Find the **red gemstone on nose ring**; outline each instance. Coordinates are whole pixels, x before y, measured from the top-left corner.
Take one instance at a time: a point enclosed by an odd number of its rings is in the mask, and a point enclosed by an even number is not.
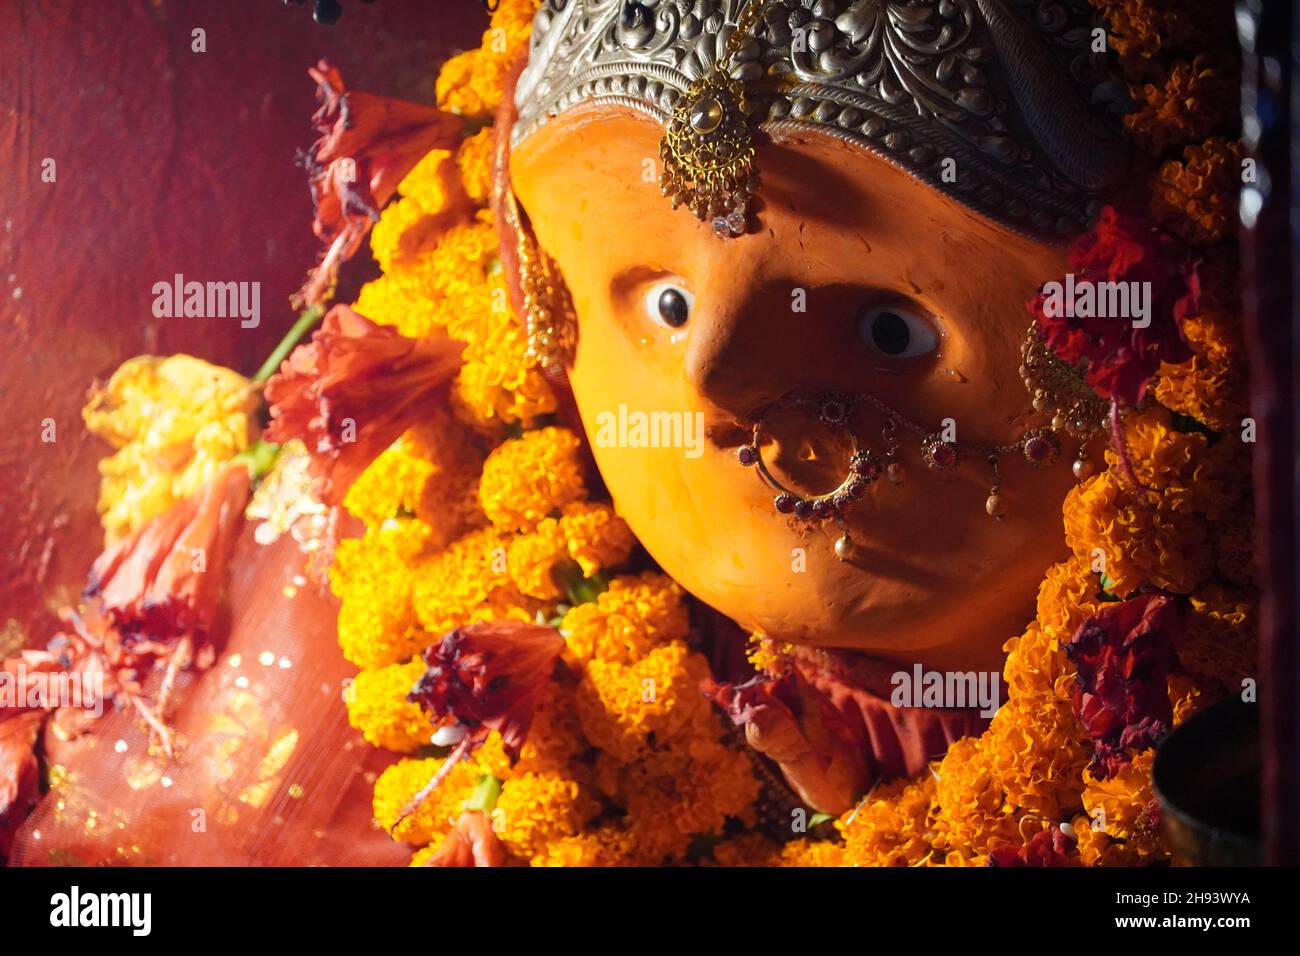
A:
[[[960,449],[955,442],[944,441],[936,435],[930,435],[923,441],[922,455],[923,459],[930,468],[937,470],[946,470],[956,467],[960,461]]]
[[[1030,430],[1023,437],[1021,443],[1021,452],[1028,463],[1036,467],[1045,467],[1054,463],[1060,452],[1060,441],[1051,430],[1046,428]]]

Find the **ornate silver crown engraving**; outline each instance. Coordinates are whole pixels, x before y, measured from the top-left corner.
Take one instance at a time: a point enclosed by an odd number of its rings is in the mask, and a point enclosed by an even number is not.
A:
[[[1130,154],[1117,116],[1128,107],[1124,88],[1109,71],[1108,56],[1093,52],[1095,29],[1102,25],[1087,0],[544,0],[535,17],[529,62],[516,88],[517,119],[512,138],[518,144],[556,116],[586,103],[616,104],[637,110],[666,125],[685,91],[718,60],[748,3],[765,4],[757,29],[732,56],[730,76],[745,83],[751,119],[767,133],[814,131],[860,146],[987,217],[1020,232],[1049,240],[1085,230],[1095,213],[1097,191],[1124,176]]]

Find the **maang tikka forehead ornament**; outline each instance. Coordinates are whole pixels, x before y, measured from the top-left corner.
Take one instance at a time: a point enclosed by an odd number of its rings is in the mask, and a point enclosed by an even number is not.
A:
[[[1097,52],[1105,23],[1088,0],[543,0],[534,20],[528,63],[515,88],[517,116],[511,139],[516,146],[554,117],[589,104],[623,105],[663,124],[661,185],[672,203],[685,205],[726,238],[749,228],[748,208],[757,183],[753,144],[761,135],[813,131],[859,146],[999,224],[1037,239],[1058,240],[1088,228],[1097,208],[1096,194],[1126,173],[1129,153],[1118,116],[1130,106],[1123,86],[1110,71],[1110,56]]]

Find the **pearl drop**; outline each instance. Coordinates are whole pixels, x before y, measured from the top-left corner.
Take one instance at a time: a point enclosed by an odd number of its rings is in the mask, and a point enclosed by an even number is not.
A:
[[[991,494],[986,501],[986,512],[991,516],[996,518],[1002,516],[1005,512],[1002,500],[998,494]]]
[[[1073,462],[1072,470],[1075,477],[1081,481],[1091,476],[1095,471],[1095,467],[1093,463],[1086,459],[1080,459]]]
[[[845,561],[852,556],[854,548],[854,544],[848,534],[844,534],[835,541],[834,547],[834,551],[838,559]]]
[[[1051,428],[1055,431],[1062,431],[1066,426],[1066,420],[1063,415],[1057,414],[1051,419]]]

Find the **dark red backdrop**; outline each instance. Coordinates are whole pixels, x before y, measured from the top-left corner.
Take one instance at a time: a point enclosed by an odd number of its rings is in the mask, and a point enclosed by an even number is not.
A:
[[[0,648],[21,633],[43,642],[53,622],[53,609],[75,597],[101,541],[94,513],[98,460],[107,449],[83,430],[78,412],[88,383],[136,353],[185,351],[251,373],[292,319],[286,300],[316,255],[308,193],[294,154],[310,143],[314,88],[304,70],[323,55],[336,62],[350,86],[431,103],[436,65],[450,53],[476,42],[487,21],[479,0],[345,0],[343,20],[334,27],[317,26],[307,10],[272,0],[3,0],[0,17],[0,360]],[[261,282],[262,326],[244,330],[236,319],[154,319],[152,285],[178,272],[197,280]],[[192,52],[192,30],[206,30],[206,53]],[[57,442],[40,441],[45,418],[56,421]],[[54,159],[57,182],[41,182],[42,161]]]

